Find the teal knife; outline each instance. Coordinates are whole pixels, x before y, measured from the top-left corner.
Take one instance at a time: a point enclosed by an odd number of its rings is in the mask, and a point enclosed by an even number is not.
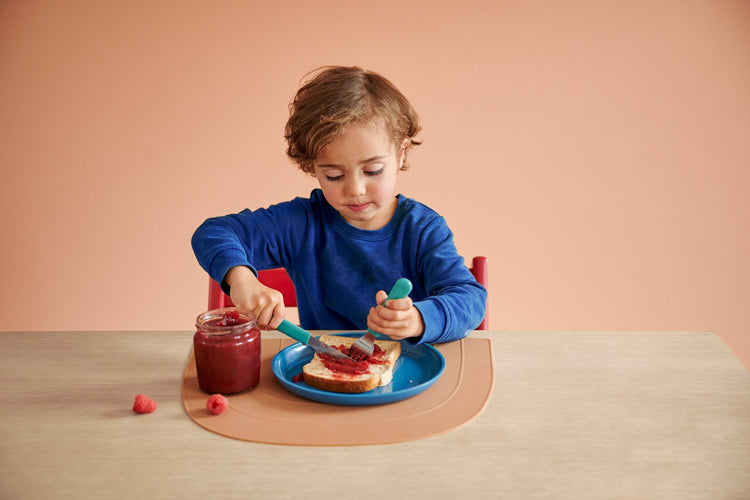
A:
[[[310,347],[319,353],[325,353],[333,357],[351,359],[350,357],[329,345],[324,343],[302,328],[284,319],[277,328],[278,331]]]

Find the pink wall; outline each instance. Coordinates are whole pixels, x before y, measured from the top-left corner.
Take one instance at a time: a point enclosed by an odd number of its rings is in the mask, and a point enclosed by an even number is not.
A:
[[[188,247],[192,230],[207,216],[258,207],[306,193],[316,184],[286,162],[282,135],[289,101],[303,74],[321,64],[357,64],[385,73],[411,98],[424,120],[424,145],[412,155],[412,170],[402,176],[402,192],[428,203],[446,216],[462,254],[490,256],[492,328],[508,330],[715,330],[750,367],[750,203],[750,3],[730,0],[606,2],[423,1],[351,2],[72,1],[0,2],[0,259],[3,330],[186,330],[206,304],[206,279]]]

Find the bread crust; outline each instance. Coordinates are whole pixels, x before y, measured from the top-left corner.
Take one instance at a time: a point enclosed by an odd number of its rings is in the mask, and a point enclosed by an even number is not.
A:
[[[311,361],[303,367],[303,377],[306,384],[319,389],[333,392],[348,393],[360,393],[372,390],[382,385],[386,385],[392,381],[392,375],[395,362],[401,354],[401,342],[393,341],[376,340],[375,343],[384,351],[383,364],[369,364],[369,373],[357,375],[334,372],[328,369],[316,353]],[[319,340],[333,346],[340,345],[351,346],[357,338],[328,335],[322,335]]]

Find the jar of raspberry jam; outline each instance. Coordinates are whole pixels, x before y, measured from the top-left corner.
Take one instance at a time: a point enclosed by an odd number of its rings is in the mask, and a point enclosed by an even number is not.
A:
[[[235,308],[225,308],[205,312],[198,316],[196,322],[196,332],[194,336],[194,350],[199,386],[205,392],[227,394],[240,392],[254,387],[258,384],[260,375],[260,352],[261,336],[254,317],[240,312]]]

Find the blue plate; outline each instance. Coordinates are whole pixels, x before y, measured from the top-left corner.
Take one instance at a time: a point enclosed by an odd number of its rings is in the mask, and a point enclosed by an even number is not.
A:
[[[308,399],[325,403],[352,406],[359,406],[385,404],[403,400],[415,396],[433,385],[442,374],[445,368],[445,359],[437,349],[427,344],[413,345],[403,342],[401,354],[395,365],[392,383],[379,387],[367,392],[354,394],[330,392],[311,387],[303,382],[293,382],[292,379],[302,371],[302,367],[312,359],[314,351],[306,345],[296,343],[284,349],[274,356],[272,364],[272,371],[281,384],[291,392]],[[360,337],[363,333],[339,334],[348,337]]]

